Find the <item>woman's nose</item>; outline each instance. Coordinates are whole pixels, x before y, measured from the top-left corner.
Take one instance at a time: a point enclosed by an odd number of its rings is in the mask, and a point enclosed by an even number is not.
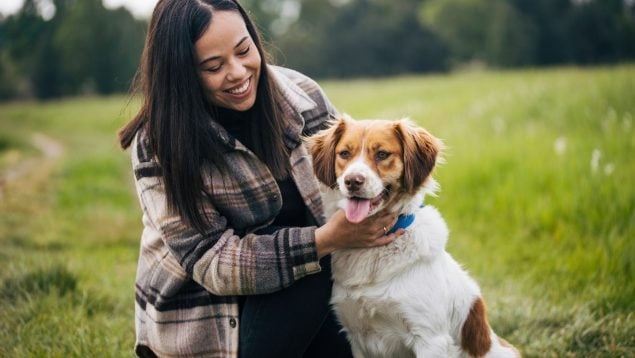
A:
[[[227,79],[230,81],[235,81],[244,79],[245,75],[247,71],[244,65],[238,60],[234,60],[230,62],[230,64],[229,69],[227,75]]]

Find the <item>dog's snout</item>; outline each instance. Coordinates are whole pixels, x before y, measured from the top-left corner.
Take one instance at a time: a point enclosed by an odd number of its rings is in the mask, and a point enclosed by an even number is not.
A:
[[[359,174],[351,174],[346,176],[345,175],[344,181],[346,188],[351,192],[353,192],[359,190],[362,185],[364,184],[365,180],[364,176],[363,176]]]

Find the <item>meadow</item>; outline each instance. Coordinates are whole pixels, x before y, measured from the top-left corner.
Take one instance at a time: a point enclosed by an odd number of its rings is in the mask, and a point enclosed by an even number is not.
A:
[[[337,108],[359,119],[409,117],[445,142],[445,163],[434,172],[442,191],[425,201],[440,208],[451,230],[448,250],[481,284],[493,328],[529,357],[635,357],[635,163],[635,64],[608,67],[459,72],[447,75],[408,76],[369,80],[320,82]],[[0,346],[0,357],[68,357],[91,356],[116,357],[133,356],[134,331],[133,320],[134,279],[141,227],[140,211],[134,190],[128,153],[119,150],[115,133],[136,111],[138,103],[123,96],[100,98],[74,98],[43,103],[29,102],[0,104]]]

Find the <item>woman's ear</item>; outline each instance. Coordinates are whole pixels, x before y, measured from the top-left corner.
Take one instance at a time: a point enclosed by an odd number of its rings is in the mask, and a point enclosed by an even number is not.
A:
[[[443,147],[443,143],[424,129],[416,126],[409,119],[403,119],[395,122],[394,127],[397,137],[401,140],[403,147],[403,155],[404,171],[402,184],[405,190],[409,193],[416,193],[431,173],[437,163],[437,159]]]
[[[323,130],[305,139],[310,153],[313,158],[313,164],[314,172],[319,181],[330,187],[334,187],[336,184],[335,159],[336,153],[336,146],[345,130],[347,118],[345,114],[343,117],[331,123],[329,128]]]

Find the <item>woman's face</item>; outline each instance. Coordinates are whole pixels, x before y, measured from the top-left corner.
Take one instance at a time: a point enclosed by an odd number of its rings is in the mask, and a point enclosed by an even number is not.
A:
[[[245,111],[250,109],[255,103],[261,67],[261,57],[251,37],[248,32],[244,21],[238,12],[230,11],[215,11],[211,23],[203,34],[196,42],[194,46],[198,63],[198,70],[201,81],[208,99],[211,103],[217,106],[238,111]]]

